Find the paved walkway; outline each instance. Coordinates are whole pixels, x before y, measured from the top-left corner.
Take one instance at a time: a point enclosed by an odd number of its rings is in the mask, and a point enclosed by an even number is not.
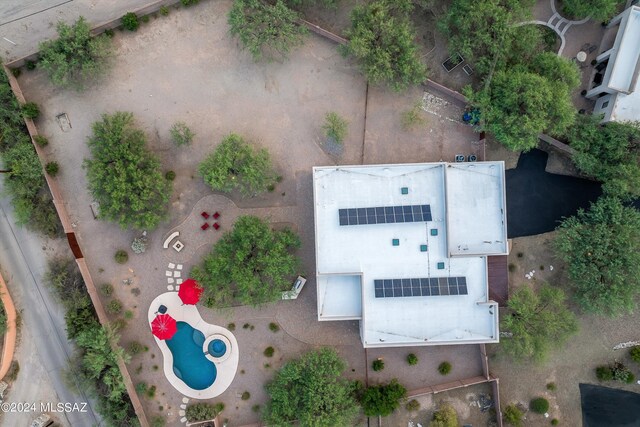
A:
[[[555,31],[561,40],[561,45],[558,52],[558,55],[562,55],[566,44],[566,33],[572,26],[576,26],[584,24],[590,19],[588,17],[578,21],[572,20],[563,17],[556,9],[555,0],[540,0],[535,6],[533,11],[535,20],[520,23],[519,25],[532,24],[537,24],[546,26]]]
[[[5,282],[1,274],[0,275],[0,298],[2,301],[7,318],[7,329],[4,338],[2,357],[0,365],[0,380],[4,378],[10,367],[13,357],[15,348],[17,332],[16,327],[16,312],[15,307]]]

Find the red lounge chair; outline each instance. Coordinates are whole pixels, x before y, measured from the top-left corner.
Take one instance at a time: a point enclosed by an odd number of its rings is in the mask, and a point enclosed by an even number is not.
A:
[[[207,219],[211,216],[205,211],[204,210],[201,214],[201,216],[205,219]]]
[[[209,223],[204,223],[201,227],[201,228],[203,231],[208,229],[209,227]]]
[[[221,215],[217,212],[216,211],[213,215],[214,220],[215,219],[218,219],[220,216]]]
[[[213,228],[216,230],[217,230],[221,227],[220,226],[217,222],[213,224]]]

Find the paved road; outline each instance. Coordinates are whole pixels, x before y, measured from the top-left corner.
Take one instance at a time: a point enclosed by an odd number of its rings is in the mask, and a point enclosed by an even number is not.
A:
[[[65,383],[64,371],[69,365],[70,358],[73,354],[73,347],[67,339],[62,309],[50,294],[46,286],[42,282],[43,275],[46,270],[46,257],[43,252],[45,242],[22,228],[17,228],[13,222],[12,211],[8,198],[2,198],[0,202],[0,262],[9,288],[16,301],[16,305],[21,309],[22,329],[28,331],[28,335],[38,353],[37,358],[26,354],[26,361],[20,360],[21,364],[40,363],[48,375],[57,397],[56,402],[87,403],[87,396],[78,396],[71,392]],[[56,415],[72,426],[90,426],[98,423],[99,418],[88,404],[86,413],[74,412]],[[6,401],[12,402],[14,398],[29,401],[34,399],[16,384],[14,389],[9,391]],[[11,426],[26,425],[24,421],[18,422],[14,419],[19,414],[4,414],[1,426]],[[27,383],[31,388],[39,383],[40,377],[31,377]],[[35,374],[21,368],[20,375],[24,378]]]
[[[92,24],[99,24],[120,17],[130,10],[134,10],[151,2],[152,0],[12,0],[0,0],[0,55],[5,62],[27,55],[36,51],[40,42],[46,39],[54,38],[56,34],[55,25],[58,21],[73,22],[80,16],[84,16]]]

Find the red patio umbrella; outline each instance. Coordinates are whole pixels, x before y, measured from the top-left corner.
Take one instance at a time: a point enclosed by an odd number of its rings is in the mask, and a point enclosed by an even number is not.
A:
[[[158,314],[151,324],[152,328],[152,332],[158,339],[165,340],[171,339],[177,331],[177,327],[176,320],[167,314]]]
[[[193,279],[189,278],[181,284],[179,289],[178,294],[184,304],[189,304],[194,305],[198,302],[203,291],[203,288]]]

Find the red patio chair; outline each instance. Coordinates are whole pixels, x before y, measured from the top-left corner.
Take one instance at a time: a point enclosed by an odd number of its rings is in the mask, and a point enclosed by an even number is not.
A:
[[[220,226],[217,222],[213,224],[213,228],[216,230],[217,230],[221,227]]]
[[[205,219],[207,219],[211,216],[205,211],[204,210],[201,214],[201,216]]]
[[[209,223],[204,223],[201,227],[201,228],[203,231],[208,229],[209,227]]]
[[[214,220],[215,219],[218,219],[220,216],[219,212],[216,211],[213,215]]]

